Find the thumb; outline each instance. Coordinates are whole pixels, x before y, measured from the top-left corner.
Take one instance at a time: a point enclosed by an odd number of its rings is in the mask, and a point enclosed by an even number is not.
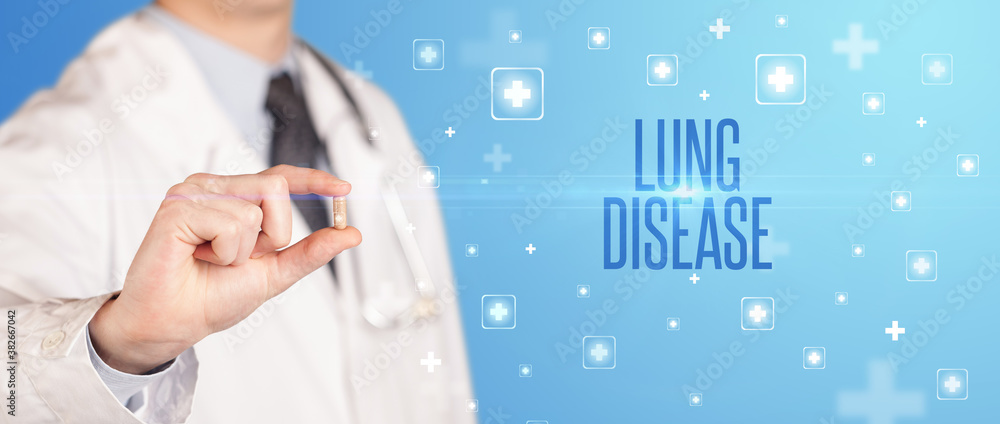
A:
[[[276,296],[307,275],[326,264],[342,251],[359,245],[362,239],[361,234],[356,228],[350,227],[340,230],[329,227],[318,230],[291,246],[281,251],[270,254],[272,260],[268,274],[269,292],[268,298]]]

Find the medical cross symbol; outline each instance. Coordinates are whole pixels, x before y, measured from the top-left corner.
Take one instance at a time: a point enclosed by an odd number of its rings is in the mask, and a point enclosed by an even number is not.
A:
[[[868,379],[869,383],[867,390],[840,393],[837,400],[839,413],[846,418],[866,418],[868,423],[893,423],[903,417],[919,417],[924,415],[924,394],[919,391],[899,391],[894,388],[893,379],[895,374],[889,362],[882,361],[869,363]]]
[[[865,159],[865,161],[870,163],[871,162],[873,161],[873,157],[871,156],[866,156]]]
[[[602,32],[598,32],[591,38],[594,40],[595,44],[599,45],[602,44],[605,39],[605,38]]]
[[[929,263],[928,264],[922,256],[921,258],[919,258],[917,262],[913,264],[913,268],[920,274],[924,274],[931,266]]]
[[[468,252],[470,255],[474,255],[476,251],[477,250],[475,246],[469,246],[468,248]]]
[[[946,68],[942,66],[940,61],[934,61],[934,63],[929,67],[929,71],[934,74],[934,77],[937,78],[941,76],[941,74],[945,72]]]
[[[508,313],[508,309],[504,308],[502,304],[498,302],[494,307],[489,310],[490,315],[492,315],[496,321],[501,321]]]
[[[901,327],[898,327],[898,321],[892,321],[892,327],[888,328],[885,328],[885,334],[892,334],[892,341],[898,341],[899,334],[905,334],[905,328]]]
[[[723,25],[723,19],[718,17],[716,24],[709,27],[709,32],[715,32],[718,39],[723,39],[723,33],[730,32],[730,26]]]
[[[862,69],[862,58],[864,53],[877,53],[879,49],[878,40],[866,40],[862,38],[862,32],[863,28],[861,24],[850,24],[848,30],[848,39],[844,40],[834,40],[833,45],[833,53],[844,53],[848,55],[848,65],[849,69]]]
[[[927,122],[928,121],[925,121],[923,117],[920,117],[916,122],[922,129]]]
[[[952,393],[956,392],[956,389],[960,388],[962,384],[961,383],[960,381],[957,381],[955,376],[950,376],[948,381],[944,382],[944,386]]]
[[[532,245],[534,244],[529,243],[529,247],[528,245],[525,249],[529,254],[533,254],[534,251],[538,249]]]
[[[707,90],[702,90],[704,91],[700,94],[699,95],[703,100],[703,101],[707,100],[707,99],[710,95],[711,94],[707,93]]]
[[[761,320],[767,316],[767,311],[762,309],[760,305],[755,305],[753,310],[749,311],[749,317],[753,318],[754,322],[761,322]]]
[[[512,82],[512,88],[504,89],[504,99],[512,99],[512,107],[518,108],[523,107],[523,100],[531,99],[531,89],[523,88],[523,81],[517,80]]]
[[[603,344],[599,343],[592,349],[591,348],[590,354],[598,361],[602,361],[609,354],[608,350],[604,348]]]
[[[794,75],[790,74],[786,74],[786,68],[780,66],[775,68],[775,74],[768,74],[768,85],[776,85],[776,92],[782,93],[785,92],[786,86],[794,83]]]
[[[839,295],[838,298],[839,301],[841,302],[845,301],[846,297],[843,295]]]
[[[904,208],[907,203],[905,196],[900,195],[902,196],[898,196],[895,202],[898,206],[902,208],[903,206]]]
[[[814,351],[808,356],[808,360],[813,364],[817,364],[820,359],[821,359],[819,355]]]
[[[445,132],[448,136],[450,139],[455,133],[455,131],[451,128],[453,127],[448,127],[448,128]]]
[[[972,161],[968,159],[966,159],[961,165],[963,169],[967,172],[970,172],[973,167],[974,169],[974,165]]]
[[[426,46],[424,50],[420,53],[420,57],[424,59],[426,63],[431,63],[433,59],[437,57],[437,53],[431,46]]]
[[[666,78],[666,75],[671,72],[671,68],[665,64],[667,63],[662,61],[654,68],[654,72],[662,79]]]
[[[586,287],[580,287],[579,292],[582,295],[586,295],[588,291]]]
[[[521,372],[521,373],[526,375],[530,373],[530,368],[526,367],[522,367]]]
[[[423,176],[423,179],[428,183],[432,183],[435,179],[436,178],[433,172],[427,170]]]
[[[488,163],[492,162],[494,172],[501,172],[503,164],[512,161],[512,156],[502,152],[502,144],[494,144],[492,153],[483,154],[483,161]]]
[[[855,248],[855,254],[861,254],[862,252],[862,248],[860,246]]]
[[[421,366],[425,366],[429,369],[426,370],[431,373],[434,372],[434,366],[441,366],[442,362],[441,358],[434,358],[434,352],[430,351],[432,352],[428,352],[428,357],[420,360]]]
[[[880,104],[880,103],[876,97],[871,97],[867,103],[870,109],[874,110],[877,109]]]
[[[408,224],[406,228],[412,235],[412,233],[416,228],[412,223],[408,223]]]
[[[697,276],[697,274],[696,273],[689,277],[690,282],[691,280],[693,284],[697,284],[697,283],[701,278]]]

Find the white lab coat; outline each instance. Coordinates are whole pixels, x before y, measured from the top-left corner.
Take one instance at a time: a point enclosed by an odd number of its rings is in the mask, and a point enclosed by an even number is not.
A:
[[[18,357],[15,418],[4,413],[0,421],[37,422],[346,423],[473,423],[476,415],[466,411],[467,399],[472,398],[464,345],[441,213],[432,189],[416,188],[415,167],[422,161],[394,104],[380,89],[339,69],[363,111],[382,131],[377,150],[371,149],[363,131],[331,78],[315,56],[296,46],[302,82],[318,133],[327,144],[334,173],[354,184],[349,200],[349,223],[363,232],[363,245],[337,257],[338,289],[328,267],[321,268],[229,330],[208,337],[180,356],[172,370],[133,399],[136,414],[121,406],[96,373],[88,356],[84,330],[93,314],[123,283],[122,279],[167,189],[194,173],[245,174],[267,169],[268,142],[247,143],[220,108],[191,58],[170,32],[139,12],[107,27],[66,69],[55,88],[34,94],[0,129],[0,305],[16,311]],[[386,172],[396,175],[403,204],[440,297],[441,317],[400,330],[376,330],[362,318],[358,291],[361,284],[382,309],[405,307],[418,294],[376,184]],[[295,242],[308,234],[308,227],[296,212],[293,233]],[[430,352],[443,361],[431,372],[419,362]]]

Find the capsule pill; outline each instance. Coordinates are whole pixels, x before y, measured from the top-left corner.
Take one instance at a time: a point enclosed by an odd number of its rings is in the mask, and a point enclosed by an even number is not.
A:
[[[333,198],[333,227],[336,229],[343,229],[347,227],[347,216],[346,197],[342,196],[337,196]]]

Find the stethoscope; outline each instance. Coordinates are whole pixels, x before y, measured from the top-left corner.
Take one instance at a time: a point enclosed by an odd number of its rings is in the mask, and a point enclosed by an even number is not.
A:
[[[435,303],[437,290],[432,280],[424,258],[414,236],[407,228],[410,222],[407,217],[399,194],[392,180],[387,174],[380,179],[380,192],[413,279],[413,284],[419,296],[411,306],[396,314],[386,314],[376,308],[366,290],[364,280],[359,277],[356,290],[363,317],[373,327],[384,330],[405,328],[419,320],[433,318],[441,313]],[[361,108],[337,69],[323,54],[304,41],[298,40],[299,44],[303,46],[316,57],[324,68],[337,84],[344,98],[352,110],[362,132],[362,139],[368,140],[371,147],[377,149],[365,128],[366,120]],[[356,262],[354,269],[361,269]]]

